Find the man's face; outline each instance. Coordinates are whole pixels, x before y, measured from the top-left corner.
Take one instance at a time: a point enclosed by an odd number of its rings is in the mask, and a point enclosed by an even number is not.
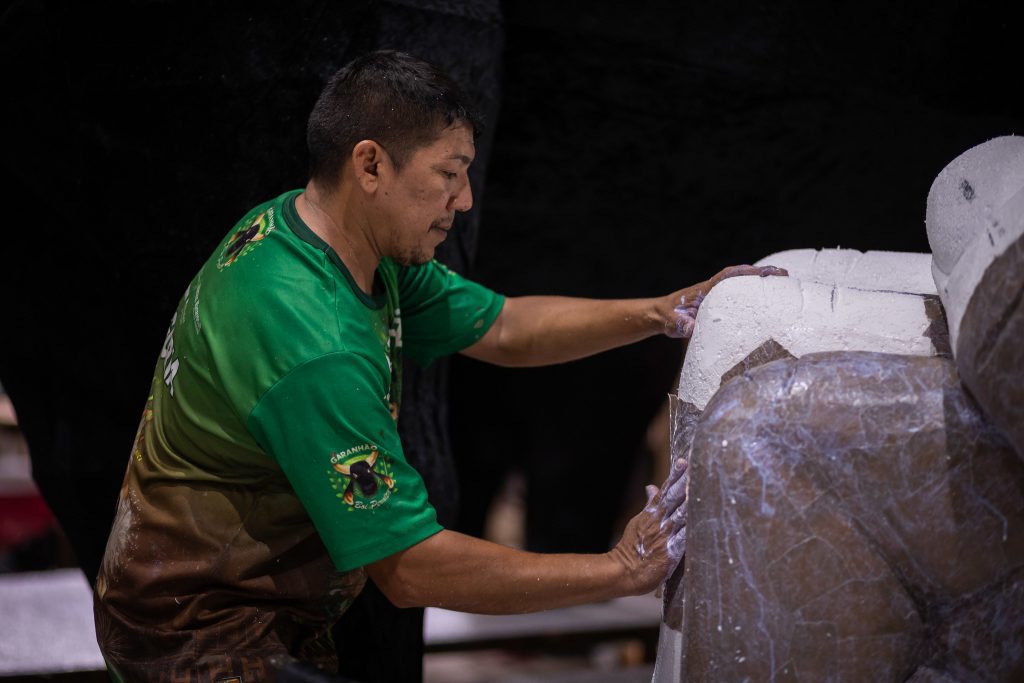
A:
[[[384,249],[386,255],[404,266],[430,262],[438,245],[443,242],[452,224],[456,211],[468,211],[472,205],[472,195],[468,178],[468,168],[475,155],[472,127],[458,123],[440,132],[440,137],[430,144],[416,149],[390,182],[382,184],[383,200],[381,207],[386,222]]]

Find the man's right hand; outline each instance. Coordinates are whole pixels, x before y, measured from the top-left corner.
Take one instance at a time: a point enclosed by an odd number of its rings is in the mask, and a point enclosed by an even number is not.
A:
[[[507,614],[546,610],[650,592],[668,578],[683,556],[685,541],[686,464],[680,460],[675,463],[661,489],[648,486],[649,500],[643,511],[630,521],[619,544],[609,552],[600,554],[543,554],[520,551],[444,529],[416,544],[365,566],[368,575],[392,602],[398,607],[431,606],[483,614]]]
[[[784,269],[773,266],[738,265],[725,268],[708,280],[678,291],[663,298],[658,307],[665,321],[663,325],[665,334],[671,337],[689,339],[693,334],[697,312],[704,299],[713,287],[725,279],[742,276],[787,276],[788,272]]]
[[[647,487],[648,500],[644,509],[629,522],[621,540],[608,554],[622,564],[636,594],[648,593],[666,580],[675,569],[685,553],[686,515],[687,463],[679,458],[674,463],[666,480],[660,489],[652,485]]]

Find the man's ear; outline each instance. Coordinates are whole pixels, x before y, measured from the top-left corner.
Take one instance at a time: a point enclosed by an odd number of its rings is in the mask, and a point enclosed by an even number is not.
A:
[[[381,174],[390,172],[393,166],[390,157],[381,145],[372,140],[362,140],[353,147],[352,154],[353,167],[357,181],[365,192],[374,192],[380,184]]]

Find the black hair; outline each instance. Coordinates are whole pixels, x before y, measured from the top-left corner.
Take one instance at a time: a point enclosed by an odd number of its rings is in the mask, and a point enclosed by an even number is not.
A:
[[[356,143],[367,139],[375,141],[386,149],[399,169],[415,150],[436,140],[444,129],[459,122],[470,124],[476,137],[481,132],[481,122],[466,97],[450,77],[435,66],[401,52],[385,50],[365,54],[353,60],[334,74],[321,93],[309,117],[307,128],[307,143],[310,161],[310,176],[334,186],[342,168]]]

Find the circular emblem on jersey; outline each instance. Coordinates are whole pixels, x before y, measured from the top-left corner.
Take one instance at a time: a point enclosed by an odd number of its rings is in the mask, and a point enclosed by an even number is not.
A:
[[[217,264],[218,269],[222,269],[230,265],[253,249],[268,235],[275,229],[274,216],[274,209],[269,209],[258,216],[248,224],[236,230],[232,235],[220,253]]]
[[[328,472],[337,497],[341,499],[351,510],[374,509],[384,504],[396,489],[396,482],[390,457],[381,453],[377,447],[370,444],[363,444],[338,453],[332,453],[330,458],[332,467]]]

